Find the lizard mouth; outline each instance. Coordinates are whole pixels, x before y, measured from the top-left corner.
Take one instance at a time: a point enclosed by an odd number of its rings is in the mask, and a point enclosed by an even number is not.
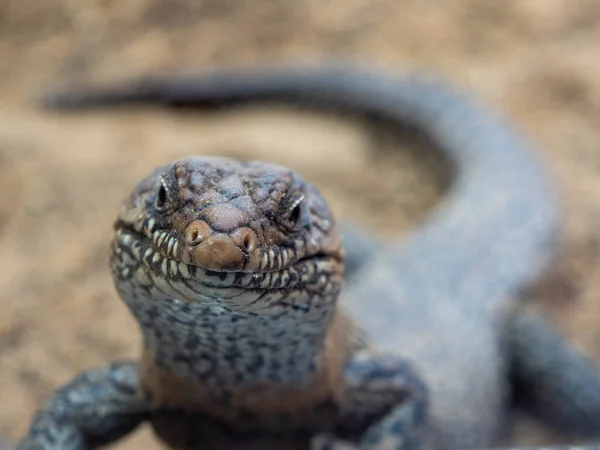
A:
[[[136,268],[143,268],[149,279],[166,293],[183,295],[187,299],[202,297],[222,297],[228,293],[232,297],[248,290],[264,292],[278,290],[288,290],[300,285],[315,283],[320,273],[335,272],[342,263],[336,256],[323,253],[307,256],[296,248],[276,246],[259,246],[254,234],[243,228],[227,235],[220,233],[209,234],[206,227],[198,221],[192,223],[183,231],[158,229],[150,220],[139,228],[118,220],[114,225],[115,232],[112,245],[113,259],[122,264],[127,263],[121,255],[126,252],[130,256],[129,263],[134,262]]]
[[[203,220],[192,221],[181,231],[174,228],[161,230],[152,219],[137,227],[127,222],[119,220],[114,225],[115,235],[122,245],[140,248],[140,260],[165,259],[176,263],[218,272],[275,272],[288,268],[306,256],[301,238],[294,241],[297,246],[269,245],[261,244],[257,235],[251,228],[241,227],[229,233],[216,232]]]

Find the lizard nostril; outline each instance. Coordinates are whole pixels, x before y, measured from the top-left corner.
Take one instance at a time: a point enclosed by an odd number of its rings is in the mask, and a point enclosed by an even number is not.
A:
[[[249,228],[242,228],[235,231],[230,235],[234,243],[246,254],[253,252],[259,245],[258,238],[255,232]]]
[[[190,245],[197,245],[201,243],[204,239],[211,235],[212,232],[210,228],[207,223],[201,220],[196,220],[189,224],[185,232],[185,236],[186,242]]]

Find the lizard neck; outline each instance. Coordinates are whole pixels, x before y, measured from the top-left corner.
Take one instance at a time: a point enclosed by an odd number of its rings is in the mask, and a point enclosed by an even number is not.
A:
[[[297,385],[311,383],[319,370],[319,361],[322,354],[326,337],[335,307],[335,301],[329,300],[325,309],[307,319],[306,312],[296,312],[300,317],[294,317],[294,312],[288,309],[278,314],[262,315],[233,311],[219,302],[187,302],[170,298],[158,301],[121,292],[123,298],[140,325],[146,351],[157,366],[167,370],[177,377],[192,380],[211,388],[215,392],[237,389],[241,386],[251,386],[293,383]]]
[[[151,397],[156,405],[180,408],[185,410],[206,412],[215,417],[235,423],[240,419],[236,412],[242,410],[248,413],[270,416],[293,411],[301,414],[313,414],[315,406],[325,404],[332,398],[342,394],[343,387],[342,376],[349,356],[365,346],[361,334],[356,328],[353,321],[342,311],[336,309],[327,330],[324,342],[319,349],[320,353],[313,356],[310,371],[295,372],[302,379],[300,383],[287,376],[293,372],[288,369],[286,377],[274,382],[260,382],[258,378],[254,378],[255,383],[244,383],[239,381],[226,388],[213,384],[217,377],[206,378],[206,383],[193,378],[179,376],[170,368],[161,366],[147,347],[143,351],[140,364],[140,384],[143,392]],[[290,353],[285,352],[279,364],[300,367],[290,357]],[[251,353],[255,358],[258,353],[255,346]],[[221,366],[221,371],[225,369],[232,366]],[[243,371],[244,378],[249,372]],[[304,361],[304,354],[299,357]]]

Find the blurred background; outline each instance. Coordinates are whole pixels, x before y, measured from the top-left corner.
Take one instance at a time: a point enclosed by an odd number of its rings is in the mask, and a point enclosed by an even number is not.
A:
[[[556,176],[565,209],[564,249],[555,267],[537,286],[533,295],[576,344],[600,361],[600,229],[600,3],[595,0],[506,0],[498,3],[479,0],[147,0],[0,0],[0,436],[20,437],[37,406],[57,387],[81,370],[114,359],[136,357],[140,346],[138,329],[114,291],[107,267],[107,245],[118,204],[140,178],[158,164],[189,154],[218,154],[243,158],[267,159],[292,166],[320,187],[339,217],[398,238],[427,213],[441,195],[445,172],[438,159],[415,141],[362,123],[273,108],[247,108],[229,113],[179,115],[156,109],[108,111],[71,115],[52,114],[38,109],[38,96],[54,86],[72,82],[114,81],[135,76],[227,64],[259,65],[279,61],[316,61],[332,55],[358,58],[366,63],[403,70],[425,69],[477,94],[492,107],[507,114],[538,147]],[[113,448],[154,450],[161,448],[146,428]],[[543,442],[544,434],[525,421],[516,422],[521,442]]]

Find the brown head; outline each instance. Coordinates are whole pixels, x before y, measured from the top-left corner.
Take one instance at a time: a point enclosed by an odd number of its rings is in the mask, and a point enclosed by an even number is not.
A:
[[[327,292],[329,298],[339,290],[343,269],[343,253],[337,228],[328,206],[316,188],[288,168],[263,162],[239,162],[231,159],[212,157],[187,158],[160,167],[139,183],[123,204],[114,226],[115,232],[112,242],[111,265],[116,284],[122,295],[143,295],[144,289],[152,299],[175,298],[189,302],[224,302],[228,308],[259,312],[292,304],[314,296],[289,297],[281,292]]]

